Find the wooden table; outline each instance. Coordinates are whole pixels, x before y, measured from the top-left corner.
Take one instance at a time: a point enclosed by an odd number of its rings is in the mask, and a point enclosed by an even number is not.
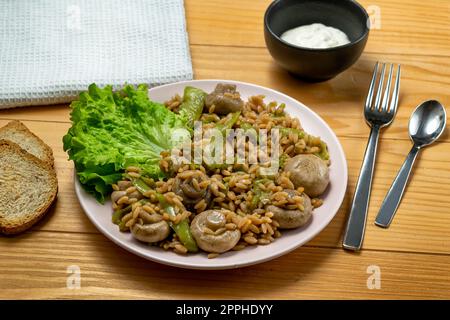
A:
[[[61,138],[70,126],[68,105],[22,108],[0,112],[0,126],[12,119],[20,119],[53,148],[59,182],[59,197],[55,207],[46,218],[26,233],[15,237],[0,237],[0,298],[121,298],[180,299],[243,298],[253,299],[368,298],[450,298],[450,138],[447,130],[439,142],[424,151],[417,163],[411,182],[392,226],[387,230],[376,227],[373,223],[378,208],[411,145],[407,132],[408,119],[414,107],[424,100],[434,98],[450,107],[450,6],[448,0],[409,1],[373,0],[361,1],[364,6],[375,5],[381,9],[381,30],[372,30],[366,49],[361,58],[352,68],[332,80],[317,84],[304,83],[291,77],[274,63],[264,45],[262,16],[270,1],[186,0],[186,10],[191,52],[196,79],[214,78],[240,80],[273,88],[289,95],[308,105],[326,120],[339,137],[347,155],[349,170],[349,185],[343,205],[330,225],[307,245],[273,261],[237,270],[208,272],[177,269],[144,260],[125,251],[104,237],[89,221],[78,204],[73,187],[73,166],[62,149]],[[341,250],[341,238],[362,159],[369,130],[362,117],[362,106],[375,60],[403,64],[403,73],[399,111],[394,123],[381,135],[379,156],[377,160],[366,235],[363,250],[357,254]],[[74,265],[81,269],[81,289],[66,288],[67,268]],[[371,266],[379,266],[381,273],[381,289],[369,289],[367,283]]]

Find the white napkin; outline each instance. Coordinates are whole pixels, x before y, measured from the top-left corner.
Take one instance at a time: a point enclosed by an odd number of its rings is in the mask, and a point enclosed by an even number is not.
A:
[[[50,104],[68,102],[76,98],[79,92],[86,90],[89,84],[94,82],[101,86],[112,84],[116,88],[126,83],[133,84],[146,83],[152,86],[172,82],[192,79],[193,75],[186,29],[183,0],[9,0],[0,0],[0,109],[20,106]]]

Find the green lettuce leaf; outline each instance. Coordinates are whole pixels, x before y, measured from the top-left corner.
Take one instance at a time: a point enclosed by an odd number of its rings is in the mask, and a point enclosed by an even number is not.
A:
[[[95,196],[98,201],[103,203],[106,197],[111,191],[111,185],[120,179],[125,168],[130,165],[135,165],[141,168],[144,174],[157,179],[165,176],[159,167],[160,152],[171,149],[185,139],[190,137],[189,133],[191,120],[184,116],[173,113],[162,104],[151,101],[148,97],[148,89],[146,85],[140,85],[136,88],[130,85],[126,86],[119,92],[113,92],[111,86],[107,86],[102,89],[92,84],[87,92],[81,93],[78,101],[74,101],[71,105],[71,116],[72,126],[63,138],[64,150],[68,152],[70,160],[74,161],[78,176],[84,188]]]

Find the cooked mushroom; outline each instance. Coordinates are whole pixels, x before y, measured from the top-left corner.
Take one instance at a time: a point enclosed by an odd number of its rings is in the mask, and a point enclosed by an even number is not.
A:
[[[218,210],[207,210],[197,215],[193,220],[191,224],[191,232],[199,247],[207,252],[216,253],[222,253],[231,249],[236,245],[240,238],[241,234],[238,229],[232,230],[228,230],[225,228],[226,220],[224,213]]]
[[[199,170],[187,170],[180,173],[176,177],[174,183],[173,190],[175,193],[183,198],[183,204],[186,206],[190,206],[194,205],[203,199],[204,199],[207,204],[211,201],[211,193],[209,189],[209,184],[203,183],[209,179],[206,174]]]
[[[308,222],[312,215],[312,211],[313,209],[310,198],[304,193],[300,195],[300,193],[294,190],[283,190],[288,193],[288,198],[291,198],[295,196],[301,196],[303,200],[302,201],[302,211],[300,208],[296,209],[286,209],[286,208],[273,205],[266,206],[266,211],[272,212],[274,214],[273,219],[279,223],[279,228],[284,229],[291,229],[300,227],[304,225]]]
[[[286,172],[290,172],[290,178],[296,188],[300,187],[304,187],[304,192],[311,197],[316,197],[322,194],[329,184],[329,169],[327,165],[323,160],[316,156],[311,154],[305,154],[303,155],[298,155],[288,160],[285,165],[284,170]]]
[[[124,191],[113,191],[111,195],[111,199],[113,203],[117,202],[120,198],[126,195],[126,192]]]
[[[139,240],[145,242],[152,243],[156,242],[161,241],[168,237],[170,233],[170,229],[168,223],[162,219],[161,221],[154,223],[147,224],[135,223],[131,228],[131,232],[134,237]]]
[[[120,180],[122,181],[118,181],[117,184],[120,190],[124,190],[131,186],[132,186],[132,182],[127,180]]]
[[[208,109],[214,104],[214,113],[225,115],[229,113],[234,112],[241,111],[243,107],[244,103],[240,97],[239,93],[236,90],[236,85],[230,84],[224,84],[220,83],[216,85],[216,86],[213,92],[212,92],[206,96],[205,104]]]

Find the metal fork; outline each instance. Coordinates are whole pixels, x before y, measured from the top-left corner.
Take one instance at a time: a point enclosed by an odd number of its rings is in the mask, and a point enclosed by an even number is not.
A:
[[[378,61],[375,65],[371,82],[365,104],[364,113],[365,119],[371,130],[355,192],[353,199],[343,242],[343,248],[346,249],[356,251],[360,250],[363,240],[366,222],[374,167],[375,162],[380,129],[391,124],[396,113],[398,102],[400,83],[401,68],[398,64],[395,83],[391,95],[391,84],[393,81],[393,73],[394,67],[392,63],[390,66],[386,84],[384,87],[384,81],[386,70],[386,64],[382,63],[380,76],[376,87],[379,65]],[[373,101],[375,90],[376,92],[375,100]],[[382,97],[383,87],[385,92]]]

